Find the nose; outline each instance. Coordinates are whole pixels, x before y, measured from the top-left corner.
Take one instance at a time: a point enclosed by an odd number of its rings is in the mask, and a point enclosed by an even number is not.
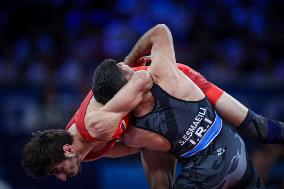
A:
[[[67,177],[65,173],[62,173],[55,175],[56,177],[57,178],[62,181],[65,182]]]

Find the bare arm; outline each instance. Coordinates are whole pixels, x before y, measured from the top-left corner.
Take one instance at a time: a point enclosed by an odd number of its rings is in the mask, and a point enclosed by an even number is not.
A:
[[[138,58],[151,53],[151,58],[152,62],[148,69],[150,72],[153,79],[160,85],[165,86],[169,85],[169,81],[176,82],[172,80],[177,77],[178,70],[177,68],[174,49],[173,41],[171,33],[167,26],[163,24],[158,24],[143,35],[138,41],[129,55],[126,59],[126,62],[137,62]]]
[[[151,189],[171,189],[173,186],[175,177],[176,161],[177,163],[176,158],[172,155],[166,153],[154,151],[143,149],[141,152],[141,158],[144,170],[146,177]]]
[[[239,129],[240,133],[248,138],[254,140],[264,143],[284,143],[284,123],[280,121],[270,119],[263,116],[257,114],[250,110],[234,98],[216,86],[205,79],[205,77],[200,74],[189,68],[184,70],[187,74],[202,90],[206,95],[212,104],[213,104],[221,116],[233,126]]]
[[[129,65],[130,66],[137,66],[137,65],[139,58],[143,57],[143,56],[151,54],[152,64],[153,62],[157,62],[164,63],[161,61],[159,61],[159,59],[164,60],[165,58],[168,59],[175,64],[175,57],[172,38],[171,34],[169,30],[166,25],[162,24],[158,24],[145,33],[137,42],[127,57],[125,58],[124,63]],[[156,52],[158,51],[159,53]]]
[[[125,63],[126,63],[132,66],[136,66],[139,58],[150,53],[151,51],[151,57],[152,61],[151,68],[151,73],[153,76],[153,68],[157,72],[156,70],[161,70],[160,68],[165,61],[165,57],[168,56],[170,61],[175,63],[174,49],[171,35],[169,31],[165,25],[157,25],[144,34],[138,41],[130,53],[125,59]],[[238,101],[226,93],[223,93],[221,97],[220,97],[215,105],[215,107],[225,120],[226,120],[231,124],[236,127],[240,125],[243,121],[247,115],[248,109]],[[205,77],[203,82],[206,81]],[[159,64],[157,67],[157,62]],[[198,83],[196,84],[200,87]]]
[[[171,34],[169,30],[165,25],[159,24],[151,29],[142,36],[138,41],[131,52],[125,60],[128,65],[133,66],[131,63],[136,62],[141,57],[150,53],[152,62],[150,68],[148,69],[151,73],[152,77],[155,79],[170,77],[175,74],[177,69],[175,56],[172,38]],[[147,150],[143,150],[141,155],[144,171],[151,188],[162,188],[167,189],[172,188],[174,179],[175,171],[176,161],[174,157],[167,154]]]
[[[143,96],[145,92],[149,90],[152,86],[152,81],[151,77],[147,71],[138,71],[140,72],[135,72],[131,78],[125,86],[109,101],[101,108],[98,110],[88,114],[86,117],[87,128],[89,128],[89,131],[92,136],[100,140],[105,140],[107,141],[111,139],[118,125],[122,119],[124,117],[141,102]]]
[[[153,35],[156,35],[157,31],[156,27],[153,27],[148,31],[138,40],[133,48],[126,58],[124,59],[124,63],[130,66],[131,67],[139,66],[139,59],[144,56],[150,54],[152,46],[151,39]]]
[[[143,71],[139,71],[135,72],[131,78],[123,88],[119,90],[119,92],[109,101],[101,108],[101,111],[109,112],[113,112],[120,113],[123,117],[125,116],[140,103],[145,92],[147,92],[152,86],[152,79],[150,75],[147,71],[141,70]]]
[[[216,109],[221,116],[232,125],[235,127],[237,127],[241,125],[241,124],[244,120],[245,119],[248,112],[248,108],[242,104],[237,100],[225,92],[224,92],[217,102],[215,106]]]
[[[217,102],[216,108],[225,119],[235,127],[237,127],[240,133],[250,139],[264,143],[272,144],[279,143],[284,144],[284,122],[279,121],[270,119],[261,115],[259,115],[250,110],[235,99],[226,93],[224,93]]]
[[[151,189],[171,189],[173,186],[175,177],[176,163],[177,162],[176,158],[172,155],[162,152],[155,151],[151,151],[146,149],[141,150],[139,149],[129,147],[123,144],[119,143],[112,149],[106,154],[105,153],[104,157],[115,158],[135,154],[141,151],[141,159],[143,166],[145,175],[149,184]]]

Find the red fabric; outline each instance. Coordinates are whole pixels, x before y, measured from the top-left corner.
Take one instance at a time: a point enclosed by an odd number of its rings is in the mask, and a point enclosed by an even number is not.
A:
[[[122,121],[120,123],[117,129],[112,138],[115,139],[120,139],[121,136],[128,127],[129,125],[129,116],[125,116],[127,117],[124,117]]]
[[[221,96],[224,92],[224,91],[212,83],[207,80],[206,79],[203,75],[187,66],[182,64],[178,64],[179,69],[185,73],[198,87],[202,90],[207,97],[210,102],[214,105],[215,105]]]
[[[84,100],[80,106],[78,112],[77,111],[77,116],[75,118],[75,123],[78,130],[81,136],[88,142],[95,141],[96,139],[90,135],[85,125],[84,119],[86,114],[86,111],[91,99],[92,99],[93,95],[92,91],[89,91],[89,92]]]
[[[79,108],[75,114],[69,122],[66,127],[66,131],[67,130],[75,123],[77,128],[79,132],[86,141],[89,141],[95,139],[90,135],[85,127],[84,120],[85,114],[89,103],[93,95],[92,91],[90,90],[84,100],[81,104]]]
[[[211,87],[205,92],[205,94],[211,103],[215,106],[215,105],[221,96],[224,92],[223,90],[211,83]]]
[[[142,66],[138,67],[133,67],[133,70],[136,71],[143,70],[147,70],[148,68],[148,66]]]

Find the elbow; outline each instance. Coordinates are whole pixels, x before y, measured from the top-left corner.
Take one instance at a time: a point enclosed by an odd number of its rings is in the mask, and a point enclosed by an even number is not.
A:
[[[155,31],[156,35],[160,36],[163,35],[161,36],[166,35],[164,36],[168,35],[169,30],[170,31],[168,27],[164,24],[159,24],[155,26]]]
[[[162,24],[157,24],[155,27],[156,30],[160,32],[163,32],[168,30],[170,29],[166,26],[168,25]]]
[[[164,24],[159,24],[155,26],[154,29],[153,33],[151,38],[152,44],[158,43],[162,43],[160,42],[166,40],[166,41],[172,38],[171,35],[171,33],[168,27]]]

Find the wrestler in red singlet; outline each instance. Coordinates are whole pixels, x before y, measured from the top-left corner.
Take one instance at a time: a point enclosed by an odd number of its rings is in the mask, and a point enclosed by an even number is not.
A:
[[[204,93],[212,104],[215,105],[218,100],[223,93],[223,91],[219,88],[213,84],[209,82],[199,73],[187,66],[182,64],[177,63],[178,68],[194,82]],[[87,130],[85,126],[84,120],[87,108],[93,95],[92,91],[89,91],[86,97],[80,106],[78,110],[69,122],[66,128],[66,130],[75,123],[77,129],[82,137],[88,142],[96,141],[97,139],[91,136]],[[105,147],[98,151],[89,153],[84,160],[93,160],[99,158],[113,147],[117,141],[129,126],[129,115],[123,118],[118,127],[112,138],[114,138],[106,144]],[[147,70],[148,66],[142,66],[140,67],[136,67],[132,68],[136,71],[141,70]]]

